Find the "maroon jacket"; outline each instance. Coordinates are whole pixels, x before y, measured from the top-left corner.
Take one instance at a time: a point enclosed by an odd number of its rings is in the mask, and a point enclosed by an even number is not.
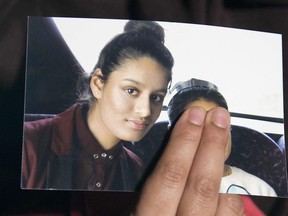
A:
[[[138,156],[124,146],[121,142],[111,149],[107,150],[103,149],[88,128],[86,119],[87,107],[83,105],[76,104],[67,110],[53,118],[34,121],[24,123],[23,161],[22,164],[22,179],[21,184],[22,188],[49,189],[105,190],[135,190],[142,175],[142,161]]]

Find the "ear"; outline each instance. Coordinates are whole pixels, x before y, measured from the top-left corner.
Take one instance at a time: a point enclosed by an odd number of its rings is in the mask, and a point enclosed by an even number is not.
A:
[[[99,99],[101,98],[104,85],[103,81],[101,80],[102,74],[102,72],[100,68],[97,68],[91,78],[90,83],[90,88],[92,93],[95,98]]]

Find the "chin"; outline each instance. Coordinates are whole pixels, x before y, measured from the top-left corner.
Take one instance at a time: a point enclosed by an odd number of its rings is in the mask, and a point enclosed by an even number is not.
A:
[[[144,136],[145,134],[137,136],[129,136],[124,138],[124,136],[122,140],[124,140],[128,142],[137,142],[141,140]]]
[[[118,138],[120,138],[122,140],[129,142],[137,142],[141,140],[148,132],[151,127],[148,127],[143,130],[136,130],[128,128],[130,129],[128,130],[124,130],[118,131]]]
[[[144,136],[141,137],[136,139],[131,140],[131,142],[137,142],[141,140]]]

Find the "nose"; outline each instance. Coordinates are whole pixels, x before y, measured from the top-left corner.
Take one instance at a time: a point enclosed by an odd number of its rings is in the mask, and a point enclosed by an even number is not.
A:
[[[148,96],[141,96],[143,97],[139,97],[135,104],[135,108],[134,108],[136,113],[143,118],[150,116],[152,114],[151,105],[150,97]]]

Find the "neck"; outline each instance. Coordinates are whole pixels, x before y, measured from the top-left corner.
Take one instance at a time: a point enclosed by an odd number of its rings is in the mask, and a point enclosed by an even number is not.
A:
[[[89,110],[87,114],[87,119],[88,127],[93,135],[97,140],[102,147],[106,150],[110,149],[116,145],[120,140],[111,133],[105,126],[105,125],[102,120],[101,116],[99,112],[99,108],[98,110],[95,103],[89,108]]]

